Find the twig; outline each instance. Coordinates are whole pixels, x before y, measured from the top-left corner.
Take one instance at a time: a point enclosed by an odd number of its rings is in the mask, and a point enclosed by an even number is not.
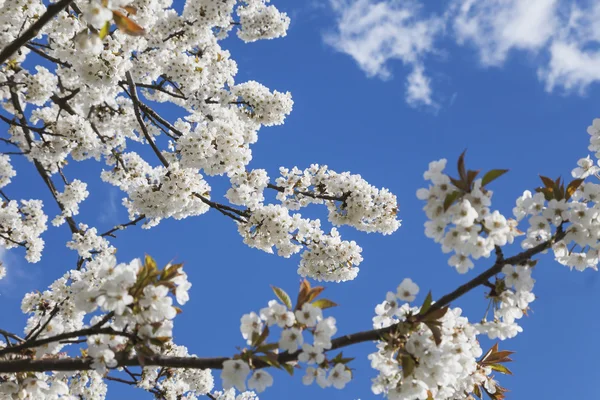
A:
[[[135,225],[147,217],[144,215],[142,215],[137,218],[136,219],[124,224],[118,225],[108,231],[105,232],[100,235],[101,237],[108,236],[115,237],[113,233],[122,229],[129,226]]]
[[[518,265],[530,260],[533,256],[551,247],[554,242],[562,240],[566,234],[560,226],[554,237],[512,257],[505,259],[503,263],[496,263],[490,268],[470,281],[442,297],[423,315],[415,318],[414,322],[418,322],[434,311],[444,307],[471,290],[487,282],[490,278],[501,271],[502,267],[506,264]],[[66,359],[32,359],[0,361],[0,373],[11,373],[27,371],[37,372],[50,371],[68,371],[87,370],[91,369],[91,359],[68,358]],[[172,357],[156,355],[145,357],[143,361],[144,366],[155,366],[177,368],[208,369],[223,369],[223,362],[231,358],[225,357],[210,358],[188,357]],[[333,339],[330,351],[360,343],[380,340],[383,335],[397,329],[399,325],[395,324],[385,328],[370,330],[346,335]],[[136,357],[119,357],[117,367],[140,366],[140,360]],[[296,361],[301,351],[297,351],[293,353],[280,353],[277,357],[278,363],[286,363]],[[260,360],[253,360],[254,368],[267,368],[268,364]],[[9,352],[17,346],[3,350]]]
[[[126,76],[130,91],[129,95],[133,103],[134,110],[136,118],[139,124],[144,136],[149,143],[156,155],[164,166],[168,168],[169,164],[160,151],[156,145],[153,139],[149,133],[145,124],[142,118],[140,108],[140,103],[139,99],[137,95],[136,87],[130,72],[126,72]]]
[[[73,0],[62,0],[56,3],[51,4],[47,7],[46,12],[40,16],[38,20],[28,28],[25,32],[10,43],[0,51],[0,65],[2,64],[14,53],[28,41],[32,39],[38,35],[40,30],[54,17],[60,12],[69,6]]]

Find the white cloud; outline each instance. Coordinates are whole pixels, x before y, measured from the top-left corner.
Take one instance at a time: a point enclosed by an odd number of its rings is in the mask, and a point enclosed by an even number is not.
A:
[[[549,64],[546,68],[540,68],[538,76],[546,82],[546,90],[551,91],[556,87],[561,87],[567,90],[574,90],[583,93],[589,85],[600,80],[600,52],[585,51],[581,49],[581,45],[577,43],[569,43],[558,41],[553,43],[550,49],[551,58]]]
[[[432,106],[434,105],[432,98],[431,99],[432,91],[430,85],[430,79],[423,74],[423,68],[420,66],[416,66],[407,78],[406,100],[408,104],[414,107],[421,105]]]
[[[438,17],[424,18],[420,15],[421,7],[414,1],[400,1],[376,2],[369,0],[331,0],[331,4],[337,16],[337,31],[325,36],[325,41],[334,48],[353,57],[363,71],[370,77],[389,79],[392,75],[388,64],[389,60],[399,60],[413,70],[409,76],[407,95],[411,98],[411,104],[433,104],[429,83],[429,79],[425,77],[422,62],[423,57],[434,50],[433,42],[443,29],[443,20]]]
[[[351,56],[367,76],[388,79],[392,76],[390,61],[398,60],[411,69],[407,77],[406,102],[412,106],[423,105],[437,107],[431,86],[431,79],[425,76],[426,56],[441,51],[441,38],[454,40],[457,44],[472,48],[477,52],[481,65],[485,67],[494,66],[501,67],[511,53],[519,51],[530,54],[531,65],[548,91],[562,89],[572,92],[583,93],[589,85],[600,81],[600,1],[594,0],[575,1],[571,0],[450,0],[442,13],[426,15],[420,5],[413,0],[329,0],[337,19],[336,29],[325,36],[325,41],[337,50]]]
[[[451,19],[456,39],[459,44],[472,43],[480,53],[481,62],[486,65],[499,65],[504,62],[510,49],[518,49],[536,51],[542,48],[548,41],[556,30],[558,25],[557,13],[558,0],[457,0],[452,5],[449,15]],[[457,12],[454,16],[452,11]]]
[[[118,212],[118,202],[119,190],[115,188],[110,188],[108,191],[108,200],[104,202],[104,206],[101,212],[98,216],[98,220],[103,223],[110,223],[115,222]]]

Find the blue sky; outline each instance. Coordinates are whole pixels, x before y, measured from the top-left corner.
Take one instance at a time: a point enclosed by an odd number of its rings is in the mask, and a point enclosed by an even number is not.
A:
[[[418,10],[412,2],[382,2],[374,12],[373,2],[273,1],[293,19],[287,38],[245,45],[233,37],[224,43],[240,66],[237,81],[256,80],[275,90],[292,92],[295,106],[284,126],[261,129],[250,168],[265,168],[275,177],[279,166],[307,168],[311,163],[328,164],[333,170],[358,173],[375,186],[388,188],[398,196],[402,226],[394,235],[384,237],[341,227],[342,235],[361,244],[364,258],[357,280],[328,286],[324,295],[341,305],[328,314],[336,317],[339,335],[370,328],[375,306],[407,276],[421,286],[420,302],[430,289],[436,299],[490,266],[492,260],[480,260],[469,274],[460,275],[447,265],[447,255],[422,233],[425,216],[414,192],[424,185],[422,174],[431,160],[448,157],[452,169],[459,154],[467,148],[467,165],[474,169],[509,168],[511,172],[493,184],[493,206],[508,216],[521,192],[538,186],[538,174],[568,178],[578,159],[588,154],[587,126],[600,114],[600,62],[596,61],[600,34],[583,20],[571,30],[561,28],[563,13],[568,13],[572,2],[561,2],[554,18],[545,7],[553,1],[531,1],[539,7],[523,11],[516,2],[506,2],[506,10],[488,1],[467,16],[477,21],[457,28],[460,21],[450,3]],[[296,272],[299,257],[284,259],[244,246],[233,222],[213,211],[206,215],[181,221],[168,220],[149,231],[131,227],[114,240],[120,262],[151,253],[159,262],[182,261],[193,285],[190,300],[175,321],[175,340],[200,357],[232,355],[244,343],[238,330],[241,315],[264,307],[273,296],[269,284],[282,287],[294,297],[300,280]],[[515,351],[512,377],[501,377],[501,383],[510,390],[509,399],[593,398],[597,396],[598,320],[594,309],[600,302],[599,282],[595,271],[571,272],[545,256],[534,271],[536,300],[532,305],[532,313],[521,321],[525,332],[514,339],[500,343],[500,347]],[[3,255],[10,274],[0,285],[3,301],[2,328],[19,331],[25,320],[18,305],[24,292],[44,288],[75,263],[76,255],[64,247],[69,235],[66,226],[45,232],[46,248],[40,264],[25,264],[18,249]],[[344,391],[301,385],[301,374],[293,378],[276,372],[274,385],[260,399],[371,399],[370,379],[376,375],[365,358],[375,347],[365,343],[343,352],[354,357],[355,378]],[[101,166],[89,161],[72,168],[70,176],[89,179],[91,197],[81,205],[81,220],[103,231],[127,220],[126,212],[119,206],[121,194],[97,179]],[[56,211],[31,167],[24,167],[10,187],[13,197],[32,197],[46,199],[46,212]],[[474,322],[483,316],[486,305],[482,290],[476,290],[456,302]],[[142,393],[111,384],[108,398],[115,400]],[[411,96],[407,94],[411,76],[418,76]],[[327,220],[321,207],[310,214]],[[509,255],[520,250],[516,247],[504,252]],[[212,181],[217,191],[226,188]]]

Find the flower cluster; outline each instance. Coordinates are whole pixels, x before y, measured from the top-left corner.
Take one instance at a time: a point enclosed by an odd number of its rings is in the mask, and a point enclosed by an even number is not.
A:
[[[165,397],[174,399],[183,397],[192,399],[208,394],[214,387],[214,380],[210,370],[194,369],[174,369],[161,380],[163,372],[160,368],[146,367],[142,370],[142,376],[138,386],[147,390],[158,389]],[[189,354],[187,348],[183,346],[179,346],[171,342],[167,342],[163,347],[163,355],[167,356],[184,357],[194,357],[195,355]]]
[[[47,215],[42,211],[43,204],[41,200],[21,200],[20,203],[15,200],[3,201],[0,209],[0,246],[9,249],[21,246],[26,248],[26,260],[33,263],[40,261],[42,251],[44,247],[44,241],[40,235],[47,230]]]
[[[42,28],[34,44],[30,43],[0,67],[0,99],[8,129],[4,142],[33,163],[51,189],[62,213],[51,221],[57,226],[67,223],[73,232],[78,224],[79,205],[87,198],[92,182],[69,178],[71,162],[94,159],[107,165],[100,178],[124,192],[122,203],[132,220],[143,219],[143,228],[152,228],[166,218],[182,219],[206,213],[211,207],[235,219],[246,244],[266,250],[275,246],[279,255],[288,257],[304,249],[298,270],[301,275],[329,281],[343,281],[355,278],[361,259],[361,248],[355,242],[342,239],[336,229],[322,228],[319,220],[289,214],[301,204],[322,203],[328,208],[329,220],[334,226],[349,225],[361,231],[390,234],[398,228],[396,197],[387,190],[373,187],[358,175],[336,172],[315,165],[305,171],[294,168],[272,185],[265,169],[247,170],[260,128],[283,124],[294,106],[290,92],[272,90],[255,81],[237,82],[238,66],[221,41],[233,30],[246,42],[285,36],[291,20],[266,0],[220,1],[186,0],[181,12],[160,0],[149,0],[139,4],[125,0],[90,0],[62,10]],[[12,41],[47,9],[40,0],[7,2],[0,17],[3,27],[0,46]],[[76,232],[67,246],[78,251],[82,258],[111,248],[92,226]],[[32,237],[10,237],[5,247],[28,246],[30,260],[39,259],[43,242]],[[221,204],[214,198],[208,177],[226,174],[230,184],[225,190],[229,204]],[[0,157],[0,188],[16,175],[7,156]],[[152,107],[160,102],[175,106],[177,113],[172,123]],[[279,204],[266,204],[265,189],[277,190]],[[62,193],[56,189],[58,178],[66,184]],[[29,67],[44,58],[45,66]]]
[[[178,309],[173,305],[173,300],[168,294],[173,293],[180,305],[185,303],[190,285],[185,274],[181,272],[181,264],[166,266],[164,270],[158,270],[155,262],[147,256],[143,266],[139,260],[135,260],[129,264],[116,264],[114,257],[106,257],[106,262],[94,265],[94,270],[87,271],[95,277],[93,284],[83,279],[74,282],[71,288],[76,308],[86,313],[92,313],[99,307],[105,314],[92,318],[91,325],[100,328],[107,324],[114,330],[114,336],[102,335],[93,335],[88,337],[88,354],[94,360],[93,368],[101,372],[107,367],[111,368],[116,366],[115,351],[122,348],[125,343],[133,337],[147,341],[149,346],[165,343],[172,335],[173,321]]]
[[[385,235],[390,234],[397,230],[401,224],[396,217],[398,210],[396,196],[384,188],[378,189],[369,184],[359,175],[354,175],[347,172],[337,173],[324,166],[314,164],[309,168],[302,170],[295,167],[290,170],[286,168],[280,168],[281,177],[276,180],[276,184],[281,190],[277,197],[288,209],[298,209],[312,203],[320,204],[325,203],[329,211],[329,219],[335,226],[348,225],[365,232],[378,232]]]
[[[597,270],[599,259],[600,242],[597,238],[600,233],[600,206],[598,202],[600,198],[600,185],[579,179],[570,185],[572,194],[567,198],[547,198],[543,192],[533,194],[527,190],[517,200],[513,212],[518,220],[528,217],[528,227],[525,240],[521,244],[523,248],[529,249],[548,241],[552,238],[557,237],[552,247],[556,261],[561,264],[580,271],[590,268]]]
[[[267,6],[266,3],[270,0],[244,0],[245,5],[238,8],[237,13],[240,19],[240,23],[242,27],[237,33],[239,38],[247,42],[253,42],[260,39],[270,39],[285,36],[290,23],[289,17],[284,13],[279,12],[274,6]]]
[[[264,200],[264,189],[268,186],[269,180],[267,173],[264,169],[255,169],[251,171],[237,174],[230,177],[232,187],[227,191],[226,196],[231,203],[237,205],[245,206],[252,210],[257,208],[263,204]]]
[[[299,252],[305,247],[298,271],[301,276],[328,281],[344,281],[354,279],[358,272],[357,266],[362,261],[361,248],[353,241],[343,241],[335,227],[327,235],[320,227],[320,221],[301,218],[300,214],[290,215],[287,208],[279,205],[266,205],[254,209],[246,224],[238,224],[238,230],[247,245],[272,253],[274,246],[280,256],[287,257]]]
[[[61,214],[55,218],[52,222],[54,226],[60,226],[65,222],[65,218],[74,216],[79,214],[79,204],[85,200],[89,194],[87,190],[87,184],[77,179],[65,186],[64,192],[56,194],[57,200],[61,205],[63,210]]]
[[[279,368],[285,368],[292,374],[293,368],[288,364],[279,364],[274,348],[291,354],[298,353],[298,362],[307,364],[306,373],[302,380],[304,384],[309,385],[316,381],[323,388],[331,386],[341,389],[351,380],[351,371],[345,366],[351,359],[344,359],[341,354],[332,359],[327,359],[325,351],[332,349],[332,338],[337,331],[336,320],[332,317],[323,318],[322,309],[335,306],[330,300],[324,299],[314,300],[325,289],[321,287],[311,288],[306,279],[301,285],[297,305],[293,308],[290,298],[281,288],[272,287],[281,302],[274,300],[269,301],[268,306],[260,310],[258,314],[254,312],[242,316],[240,329],[242,336],[252,348],[248,351],[244,351],[241,356],[224,362],[222,371],[223,387],[227,389],[234,387],[240,390],[246,390],[246,380],[251,371],[251,361],[255,355],[262,352],[266,356],[260,358],[269,360],[269,365]],[[273,378],[266,370],[255,369],[248,381],[248,388],[261,392],[273,384]],[[277,343],[265,344],[275,325],[282,329]],[[312,336],[312,344],[308,343],[303,335],[307,332]]]
[[[427,201],[424,210],[429,219],[425,224],[425,235],[441,245],[444,253],[454,252],[447,263],[461,273],[465,273],[474,267],[473,260],[490,257],[496,246],[503,246],[514,241],[514,237],[520,234],[515,220],[508,219],[497,211],[490,212],[492,192],[484,187],[483,180],[464,177],[469,182],[463,182],[460,188],[456,186],[458,182],[444,173],[447,161],[443,159],[429,163],[429,169],[424,174],[424,178],[432,183],[428,187],[417,190],[417,198]],[[465,171],[460,175],[466,175]]]
[[[535,296],[532,292],[535,280],[531,276],[532,268],[528,265],[522,265],[514,266],[506,264],[503,268],[504,279],[496,284],[498,293],[493,299],[495,304],[493,321],[483,321],[475,326],[478,331],[483,334],[487,334],[490,339],[494,339],[498,338],[502,340],[515,337],[518,333],[522,332],[522,328],[518,325],[516,321],[526,315],[529,304],[535,300]]]
[[[378,376],[373,379],[372,389],[375,394],[384,394],[387,399],[406,400],[431,398],[440,399],[468,399],[475,386],[487,384],[492,369],[481,366],[477,360],[483,353],[476,337],[478,333],[477,329],[463,316],[460,308],[448,309],[444,308],[431,311],[431,299],[426,300],[422,307],[411,307],[408,303],[401,304],[403,300],[413,301],[418,292],[418,286],[409,279],[405,279],[395,292],[388,292],[385,301],[375,308],[374,328],[398,327],[387,335],[387,340],[378,342],[376,352],[369,355],[372,367],[378,371]],[[421,322],[417,322],[415,318],[420,318]],[[490,386],[492,393],[494,389]]]

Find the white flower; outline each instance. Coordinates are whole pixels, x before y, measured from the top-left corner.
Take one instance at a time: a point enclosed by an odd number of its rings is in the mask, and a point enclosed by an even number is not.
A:
[[[244,362],[240,360],[227,360],[223,362],[223,369],[221,373],[221,377],[223,381],[223,388],[228,389],[234,387],[243,392],[246,388],[245,380],[250,372],[250,367]]]
[[[112,11],[101,4],[97,1],[91,0],[84,9],[84,16],[85,20],[97,29],[101,29],[104,25],[106,21],[112,20],[113,16]]]
[[[316,379],[317,383],[321,388],[325,388],[331,386],[330,382],[327,378],[327,371],[322,368],[315,368],[310,366],[306,368],[306,372],[302,379],[303,385],[311,385]]]
[[[264,391],[268,387],[272,386],[273,382],[273,378],[267,371],[263,370],[256,370],[252,375],[248,381],[248,389],[254,389],[259,393]]]
[[[252,312],[251,313],[243,315],[241,319],[241,324],[240,328],[243,338],[246,339],[249,346],[252,342],[252,337],[254,333],[259,334],[262,332],[262,322],[259,316],[256,313]]]
[[[302,344],[302,352],[299,354],[298,359],[301,363],[302,362],[309,364],[320,364],[324,361],[325,357],[323,353],[323,348],[317,345],[313,346],[306,343]]]
[[[409,278],[405,278],[397,288],[397,297],[401,300],[405,301],[410,302],[414,301],[419,291],[419,287]]]
[[[351,380],[352,376],[350,371],[346,367],[344,364],[339,363],[330,371],[329,375],[328,380],[335,388],[339,389],[343,389],[347,383]]]
[[[317,324],[314,333],[314,345],[319,346],[325,349],[331,349],[331,337],[337,332],[336,321],[334,317],[329,317],[324,319]]]
[[[461,202],[450,208],[453,212],[453,216],[452,221],[455,225],[466,227],[472,226],[475,220],[478,216],[477,211],[472,207],[470,201],[464,198]]]
[[[314,327],[322,318],[322,310],[319,308],[312,305],[308,303],[304,303],[301,309],[296,311],[295,315],[298,322],[307,326],[308,327]]]
[[[577,163],[579,167],[573,169],[571,173],[573,178],[584,179],[591,175],[593,175],[600,171],[600,168],[594,165],[594,162],[589,155],[585,158],[580,159]]]
[[[100,347],[90,347],[88,350],[89,355],[92,357],[92,368],[98,372],[102,374],[105,372],[107,367],[112,368],[116,367],[117,363],[114,357],[115,355],[113,351],[106,347],[102,346]]]
[[[466,255],[462,254],[456,254],[451,256],[448,262],[449,265],[456,268],[457,271],[462,274],[466,273],[470,269],[474,267],[474,265],[470,258]]]
[[[302,333],[299,329],[295,328],[288,329],[284,329],[281,334],[279,342],[279,348],[290,353],[297,351],[299,346],[303,345],[303,338]]]
[[[122,315],[128,305],[133,303],[133,297],[125,290],[114,290],[98,296],[96,300],[98,305],[105,311],[114,311],[118,315]]]
[[[494,244],[498,246],[502,246],[506,245],[507,241],[507,237],[510,231],[510,227],[508,226],[506,218],[496,210],[493,213],[485,217],[483,222],[485,227],[489,230],[489,236],[494,240]]]
[[[268,302],[269,307],[260,310],[260,315],[263,320],[265,320],[268,326],[271,326],[275,324],[282,328],[287,326],[291,326],[294,324],[295,320],[294,314],[290,311],[283,305],[274,300]]]

